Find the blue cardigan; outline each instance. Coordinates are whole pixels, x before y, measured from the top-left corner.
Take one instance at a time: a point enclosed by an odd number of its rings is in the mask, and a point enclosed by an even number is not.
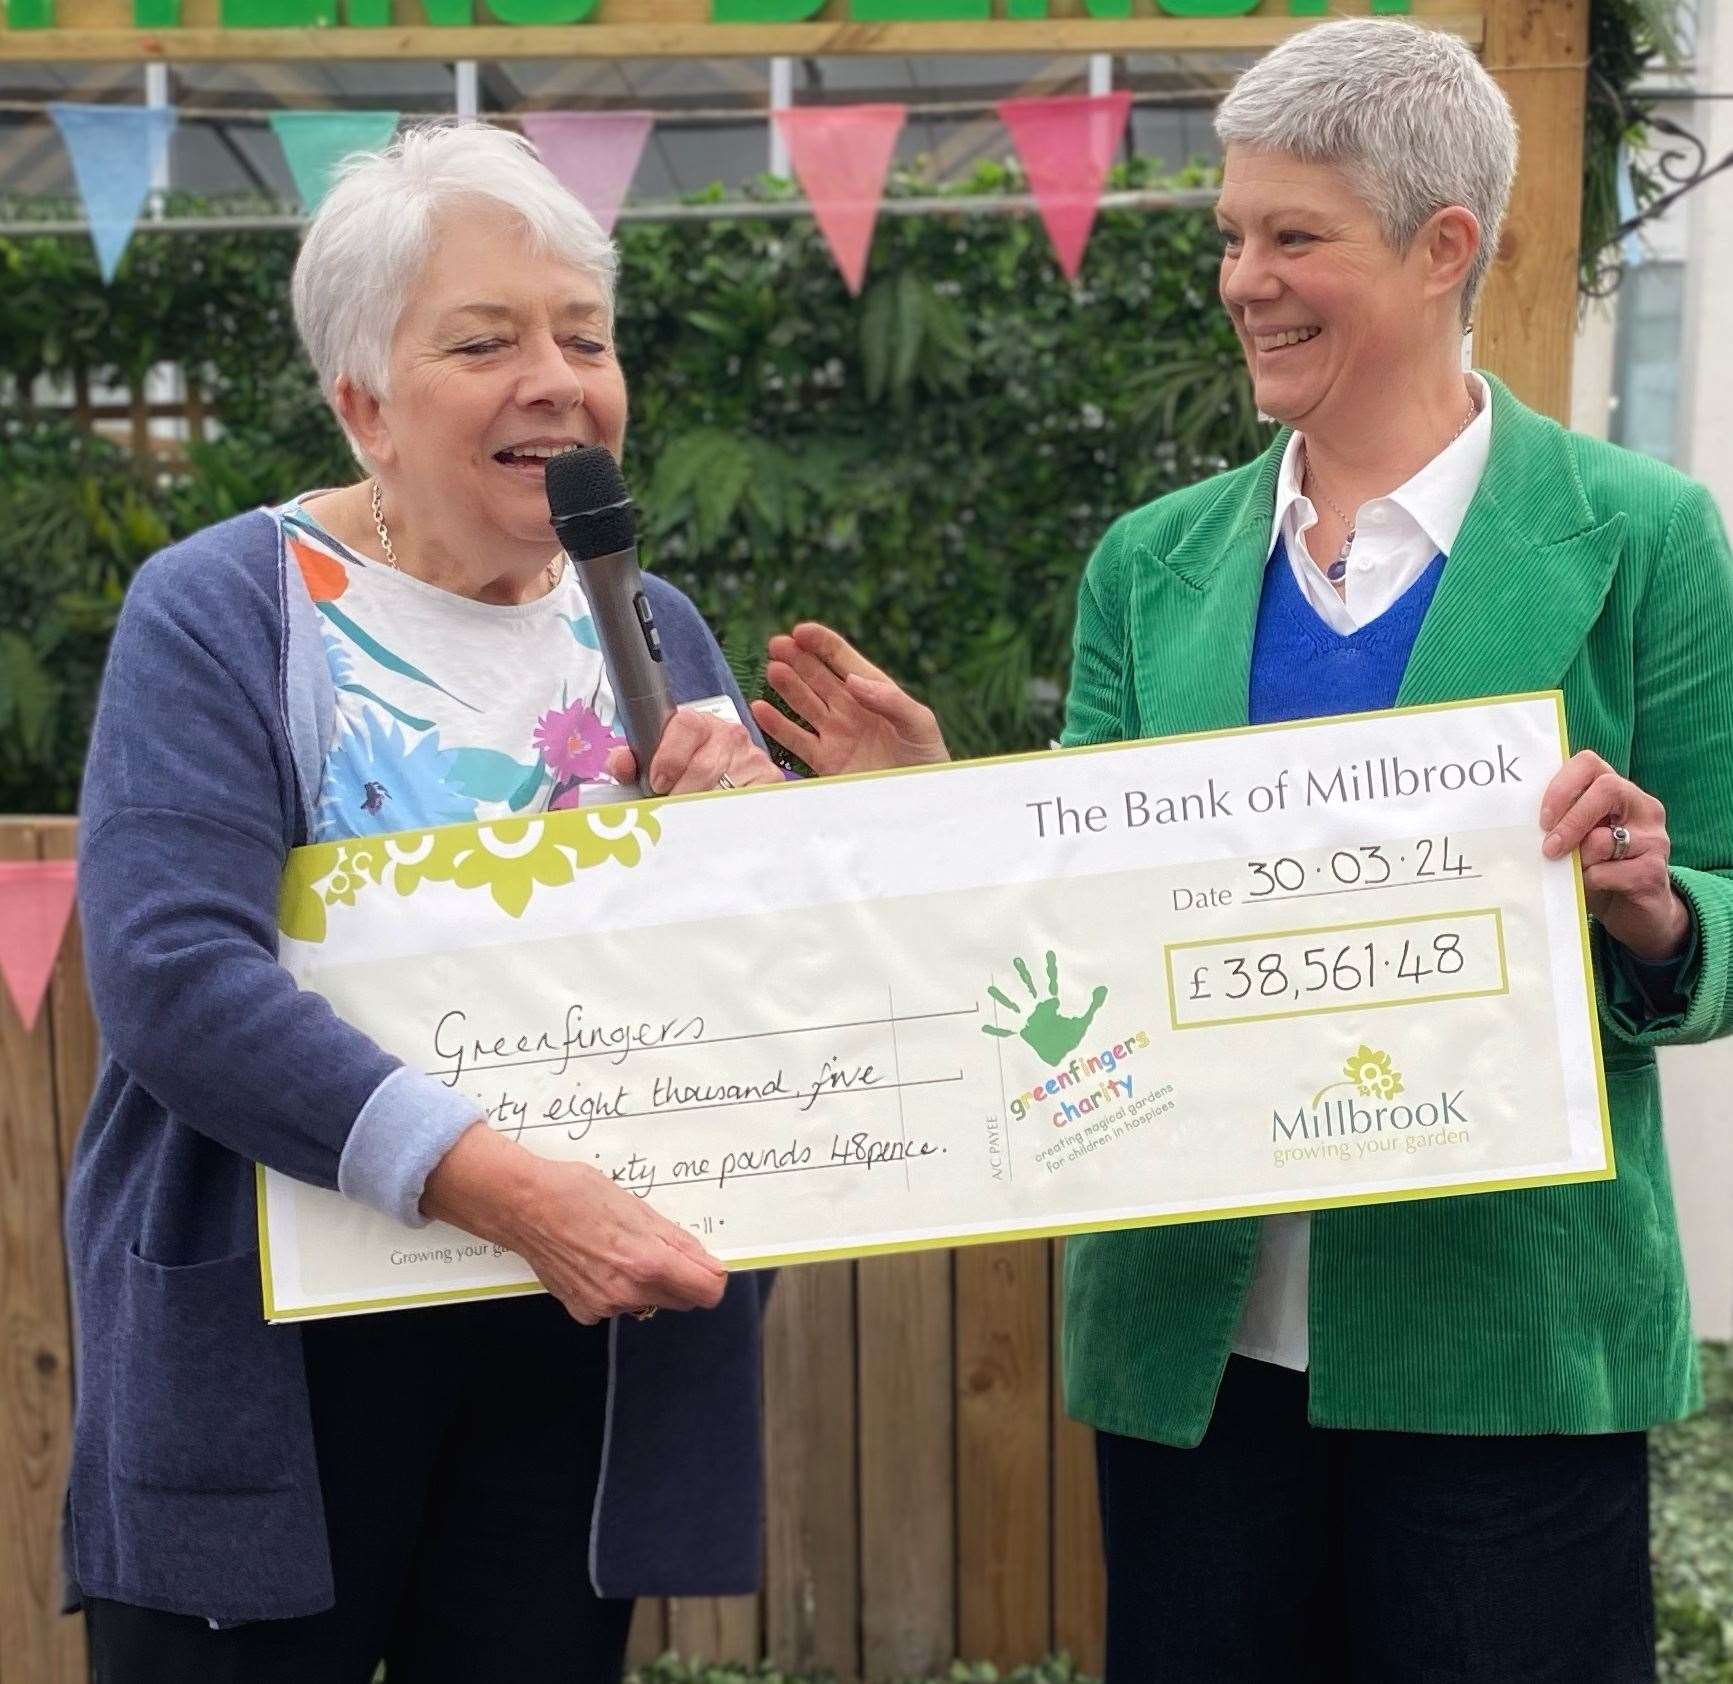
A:
[[[288,849],[307,841],[336,712],[315,610],[271,516],[262,510],[219,524],[151,558],[134,579],[112,640],[84,777],[78,899],[104,1057],[67,1188],[66,1231],[78,1341],[76,1416],[63,1546],[69,1608],[90,1595],[232,1623],[311,1614],[334,1602],[299,1329],[262,1321],[253,1164],[257,1162],[414,1222],[425,1175],[477,1115],[475,1106],[385,1053],[276,963],[278,885]],[[612,1323],[603,1473],[590,1523],[590,1577],[603,1596],[736,1594],[756,1589],[761,1551],[760,1276],[734,1276],[717,1311]],[[716,642],[684,595],[647,578],[678,701],[727,692],[745,710]]]

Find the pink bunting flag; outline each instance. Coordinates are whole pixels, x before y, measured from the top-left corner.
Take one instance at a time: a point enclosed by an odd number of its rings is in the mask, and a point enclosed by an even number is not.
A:
[[[788,149],[790,161],[851,294],[860,294],[885,182],[907,112],[903,105],[882,104],[844,107],[780,108],[773,114]]]
[[[0,973],[26,1031],[33,1029],[56,959],[73,903],[76,867],[72,861],[0,861]]]
[[[1069,281],[1079,272],[1109,168],[1122,139],[1131,104],[1129,90],[1097,96],[1069,96],[1005,100],[997,109],[1010,134],[1063,272]]]
[[[649,111],[539,112],[522,117],[523,131],[554,175],[594,216],[605,232],[611,233],[626,192],[637,171],[654,119]]]

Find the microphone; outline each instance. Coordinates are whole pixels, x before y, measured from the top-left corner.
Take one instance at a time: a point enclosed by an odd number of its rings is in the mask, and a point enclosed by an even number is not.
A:
[[[593,618],[619,721],[639,767],[638,793],[647,794],[650,763],[665,728],[674,713],[660,639],[638,564],[634,509],[617,462],[605,446],[595,445],[568,450],[547,461],[545,481],[553,531],[575,568]]]

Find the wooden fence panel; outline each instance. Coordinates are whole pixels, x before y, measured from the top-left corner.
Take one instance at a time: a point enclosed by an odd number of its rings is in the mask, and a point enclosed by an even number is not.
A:
[[[951,1254],[938,1251],[862,1260],[857,1265],[858,1315],[862,1667],[873,1680],[937,1670],[954,1656],[956,1638],[952,1356],[953,1314]]]
[[[70,1684],[86,1675],[81,1626],[59,1616],[58,1523],[71,1430],[71,1337],[60,1217],[62,1187],[53,1049],[55,1002],[46,999],[33,1029],[27,1034],[9,998],[0,999],[0,1252],[0,1679],[5,1684]],[[25,822],[0,824],[0,860],[41,858],[43,827]]]
[[[1099,1668],[1103,1596],[1089,1433],[1063,1420],[1056,1390],[1058,1246],[1015,1244],[791,1268],[778,1281],[766,1330],[764,1374],[768,1468],[765,1590],[761,1598],[646,1600],[635,1614],[628,1654],[639,1663],[667,1652],[832,1671],[846,1684],[941,1671],[959,1653],[1013,1667],[1058,1646]],[[71,1413],[72,1351],[59,1213],[67,1169],[99,1053],[75,916],[67,932],[39,1023],[29,1036],[4,996],[0,1002],[0,1684],[74,1684],[87,1676],[81,1622],[57,1615],[56,1535]],[[0,819],[0,858],[72,857],[76,839],[70,822]]]
[[[63,1183],[94,1085],[100,1049],[95,1017],[90,1009],[81,930],[76,915],[69,922],[52,978],[49,993],[57,1132]],[[70,821],[45,824],[42,835],[42,858],[68,860],[75,858],[76,829]]]
[[[1568,425],[1578,297],[1577,273],[1580,239],[1580,196],[1559,188],[1582,175],[1591,0],[1483,0],[1485,27],[1483,61],[1510,102],[1522,136],[1519,162],[1500,243],[1480,298],[1474,337],[1476,366],[1493,369],[1524,403]]]
[[[1050,1370],[1050,1306],[1049,1247],[1042,1241],[966,1247],[956,1253],[958,1645],[961,1654],[1010,1667],[1049,1647],[1051,1624],[1049,1430]]]
[[[1103,1671],[1106,1589],[1097,1503],[1097,1486],[1093,1431],[1065,1416],[1060,1336],[1063,1301],[1063,1240],[1052,1242],[1054,1389],[1052,1419],[1053,1518],[1052,1530],[1053,1608],[1053,1649],[1069,1653],[1079,1666],[1098,1676]]]
[[[668,1647],[686,1660],[729,1661],[758,1659],[761,1653],[761,1623],[758,1597],[734,1597],[730,1598],[672,1598],[667,1603]]]
[[[765,1333],[765,1408],[769,1477],[767,1495],[766,1650],[790,1669],[828,1668],[844,1679],[857,1676],[860,1665],[860,1513],[858,1497],[854,1264],[833,1262],[782,1270],[772,1296]]]
[[[664,1599],[646,1598],[637,1603],[629,1636],[627,1655],[629,1665],[639,1665],[656,1660],[667,1651],[667,1605]]]

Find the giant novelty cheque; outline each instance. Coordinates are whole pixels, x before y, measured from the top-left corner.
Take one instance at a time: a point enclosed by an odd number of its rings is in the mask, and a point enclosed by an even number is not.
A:
[[[1553,693],[588,809],[296,849],[283,885],[281,958],[298,980],[389,1050],[470,1097],[496,1128],[535,1152],[592,1165],[740,1267],[1128,1226],[1608,1178],[1613,1172],[1579,864],[1542,858],[1539,800],[1567,754],[1561,698]],[[539,1289],[521,1259],[446,1225],[410,1230],[340,1196],[260,1169],[265,1315],[279,1321]]]

